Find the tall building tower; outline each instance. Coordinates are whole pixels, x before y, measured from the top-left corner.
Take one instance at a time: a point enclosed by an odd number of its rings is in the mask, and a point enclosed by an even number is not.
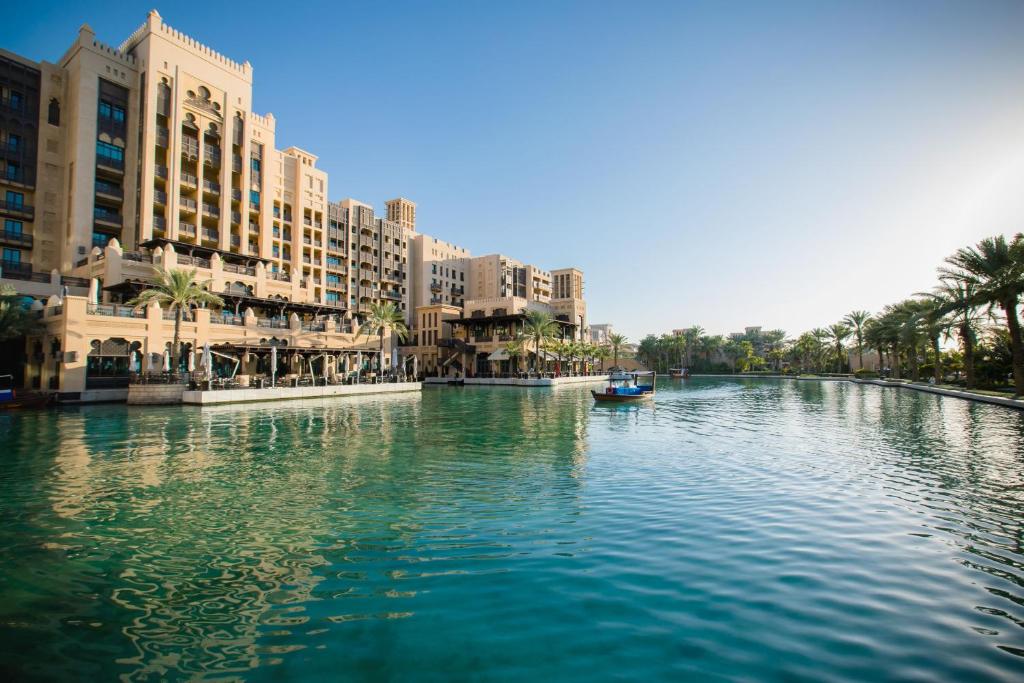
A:
[[[386,202],[387,214],[387,219],[410,231],[415,231],[416,221],[416,204],[408,199],[399,197]]]

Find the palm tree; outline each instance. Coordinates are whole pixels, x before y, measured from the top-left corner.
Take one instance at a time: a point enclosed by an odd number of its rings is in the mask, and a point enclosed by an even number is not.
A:
[[[515,361],[515,372],[519,373],[519,361],[526,351],[526,345],[524,339],[521,337],[517,337],[505,344],[505,349],[510,359]]]
[[[871,318],[869,311],[860,310],[856,310],[851,312],[844,317],[842,322],[851,328],[856,340],[858,355],[859,367],[863,369],[863,352],[864,330],[866,324]]]
[[[612,351],[613,359],[613,368],[618,366],[619,351],[627,342],[627,338],[623,335],[614,333],[609,335],[608,341]]]
[[[0,285],[0,341],[4,341],[27,335],[36,331],[39,326],[38,318],[23,304],[23,299],[11,285]]]
[[[534,369],[539,374],[542,370],[541,349],[548,342],[553,339],[558,325],[548,312],[530,310],[526,312],[523,328],[523,336],[526,341],[533,344],[535,352]]]
[[[363,335],[370,336],[376,334],[379,338],[379,364],[378,371],[383,373],[384,334],[389,331],[403,341],[408,338],[409,331],[404,321],[404,315],[393,302],[372,303],[368,314],[358,331],[356,337]]]
[[[724,338],[720,335],[704,336],[701,340],[700,346],[702,351],[705,355],[705,359],[708,365],[708,369],[710,369],[711,359],[712,355],[718,352],[722,347],[724,343]]]
[[[1018,234],[1009,242],[1002,235],[981,240],[975,247],[963,247],[945,260],[959,275],[968,277],[976,285],[978,297],[983,301],[997,304],[1002,310],[1010,337],[1013,375],[1016,395],[1024,395],[1024,349],[1017,309],[1021,295],[1024,291],[1024,235]],[[949,270],[941,272],[953,274]]]
[[[970,389],[975,387],[974,364],[975,350],[979,326],[984,316],[977,313],[979,307],[976,283],[971,278],[947,272],[947,276],[928,294],[943,314],[948,315],[948,326],[955,331],[960,341],[963,352],[963,358],[966,387]]]
[[[880,374],[885,366],[884,359],[884,352],[887,342],[885,338],[885,328],[878,318],[872,318],[865,322],[863,337],[868,346],[876,350],[878,357],[878,370]]]
[[[163,308],[173,310],[175,314],[174,321],[174,331],[171,355],[171,369],[176,373],[179,367],[180,350],[180,328],[185,312],[201,306],[220,308],[224,306],[223,300],[218,296],[207,289],[209,281],[199,283],[196,279],[196,270],[174,269],[166,269],[160,266],[154,266],[156,281],[151,287],[141,292],[127,303],[137,309],[156,302]]]
[[[842,372],[842,367],[844,342],[853,332],[851,328],[842,323],[836,323],[825,329],[826,334],[825,338],[829,340],[834,346],[837,367],[836,372]]]
[[[612,351],[606,346],[595,346],[593,354],[593,359],[601,361],[601,370],[604,371],[604,362],[612,355]]]
[[[692,366],[693,360],[692,358],[693,352],[697,350],[704,335],[704,328],[695,325],[687,329],[684,334],[686,345],[686,367]]]

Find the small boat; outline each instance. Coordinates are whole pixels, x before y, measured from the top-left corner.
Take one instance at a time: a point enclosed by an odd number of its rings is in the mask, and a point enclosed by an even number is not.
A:
[[[49,404],[53,398],[48,394],[36,392],[17,392],[13,387],[13,375],[0,375],[0,410],[9,410],[35,408],[40,408]]]
[[[653,371],[638,372],[615,373],[610,376],[608,385],[603,392],[591,391],[593,398],[598,402],[618,403],[639,401],[653,398],[655,393],[655,382],[656,376]],[[641,377],[650,379],[650,384],[640,382]]]
[[[669,368],[669,374],[672,379],[684,379],[689,378],[689,372],[688,368]]]

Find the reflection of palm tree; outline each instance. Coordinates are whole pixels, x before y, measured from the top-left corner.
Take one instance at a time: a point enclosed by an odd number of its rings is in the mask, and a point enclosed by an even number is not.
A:
[[[180,353],[180,328],[184,312],[203,305],[220,308],[224,306],[223,299],[207,290],[210,281],[201,283],[196,281],[196,270],[189,271],[182,269],[166,269],[155,265],[157,280],[150,288],[143,291],[128,303],[137,309],[151,303],[156,303],[175,312],[171,365],[172,371],[177,372]]]
[[[363,335],[369,336],[374,334],[379,337],[379,371],[383,372],[383,357],[384,335],[389,331],[403,341],[408,338],[408,329],[404,322],[404,316],[392,302],[385,302],[371,304],[369,313],[366,319],[360,327],[356,336]]]

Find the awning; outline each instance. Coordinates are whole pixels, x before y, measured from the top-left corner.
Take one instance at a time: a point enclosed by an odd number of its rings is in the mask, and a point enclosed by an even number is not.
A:
[[[494,362],[509,360],[509,355],[507,350],[502,348],[495,351],[491,353],[488,357],[487,361],[496,361]]]

